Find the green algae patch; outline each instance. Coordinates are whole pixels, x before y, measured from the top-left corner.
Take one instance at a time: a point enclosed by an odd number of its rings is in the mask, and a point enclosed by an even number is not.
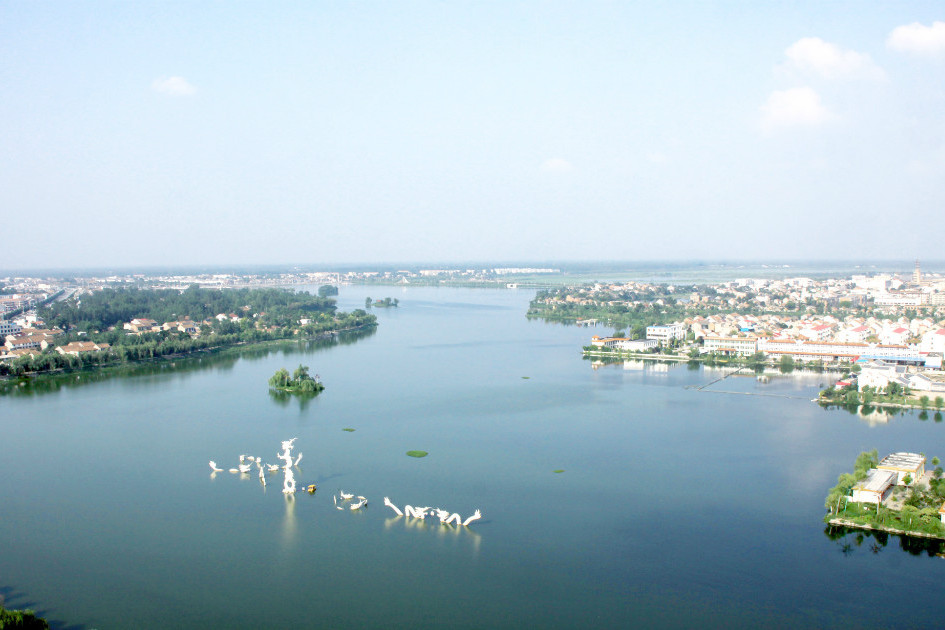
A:
[[[522,376],[521,378],[527,380],[531,378],[528,376]]]
[[[419,450],[411,450],[406,452],[407,456],[418,458],[426,457],[428,454],[428,452]]]
[[[342,430],[348,432],[354,432],[355,430],[354,428],[347,427],[342,429]]]
[[[563,469],[558,469],[551,471],[554,473],[562,473],[566,471]]]

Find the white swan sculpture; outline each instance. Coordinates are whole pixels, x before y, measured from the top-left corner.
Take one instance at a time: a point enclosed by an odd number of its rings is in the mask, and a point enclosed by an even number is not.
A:
[[[436,515],[439,519],[441,524],[448,525],[454,524],[463,526],[467,526],[473,521],[481,518],[481,511],[478,509],[469,517],[463,522],[461,516],[457,513],[450,514],[448,511],[437,508],[405,506],[403,512],[390,501],[388,497],[384,497],[384,502],[385,506],[389,507],[399,516],[406,516],[423,520],[428,514],[427,510],[431,516]]]
[[[384,505],[393,509],[395,513],[399,516],[403,516],[403,513],[398,507],[391,503],[388,497],[384,497]]]
[[[350,505],[350,510],[358,510],[367,505],[368,501],[366,498],[359,496],[359,502]]]
[[[473,515],[466,519],[462,524],[465,527],[469,525],[472,521],[480,519],[482,515],[479,509],[476,509]]]
[[[295,460],[293,466],[298,466],[298,465],[302,458],[303,454],[300,452],[298,456]]]
[[[212,472],[222,472],[223,470],[224,469],[218,467],[215,461],[211,460],[209,462],[210,469],[211,467]]]

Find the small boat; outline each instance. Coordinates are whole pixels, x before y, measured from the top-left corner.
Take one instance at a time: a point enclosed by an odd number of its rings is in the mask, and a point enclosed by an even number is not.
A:
[[[316,484],[311,484],[306,487],[306,489],[310,494],[314,494],[317,488],[316,489]]]

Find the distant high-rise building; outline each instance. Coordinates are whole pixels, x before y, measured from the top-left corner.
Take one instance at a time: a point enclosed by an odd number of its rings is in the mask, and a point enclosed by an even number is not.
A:
[[[918,259],[916,259],[915,264],[913,275],[913,283],[917,285],[921,283],[921,277],[920,264]]]

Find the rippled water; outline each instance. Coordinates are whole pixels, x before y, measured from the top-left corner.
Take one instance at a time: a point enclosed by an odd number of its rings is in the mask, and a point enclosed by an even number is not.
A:
[[[945,456],[943,425],[908,414],[877,424],[840,410],[824,410],[809,401],[826,376],[775,377],[767,384],[735,376],[701,391],[694,389],[722,374],[688,367],[592,366],[579,351],[593,331],[526,320],[527,292],[430,288],[342,287],[341,308],[363,307],[365,296],[399,298],[401,308],[380,310],[378,333],[349,345],[265,351],[183,365],[0,399],[0,457],[5,475],[0,487],[0,591],[9,607],[33,606],[60,625],[103,628],[403,627],[417,624],[454,627],[767,626],[939,626],[945,607],[935,595],[945,572],[941,558],[901,551],[895,538],[877,549],[853,535],[833,541],[821,523],[824,494],[862,449],[911,450]],[[265,490],[254,475],[209,474],[208,459],[228,469],[242,452],[274,461],[281,440],[298,436],[299,484],[318,483],[319,491],[286,499],[275,475]],[[313,401],[279,401],[268,394],[266,380],[279,367],[295,368],[301,361],[321,376],[328,388]],[[466,517],[479,507],[484,517],[465,529],[399,520],[382,502],[386,495],[397,505],[438,506]],[[362,512],[336,511],[330,495],[342,489],[369,497],[370,505]],[[430,452],[423,460],[405,456],[411,448]]]

